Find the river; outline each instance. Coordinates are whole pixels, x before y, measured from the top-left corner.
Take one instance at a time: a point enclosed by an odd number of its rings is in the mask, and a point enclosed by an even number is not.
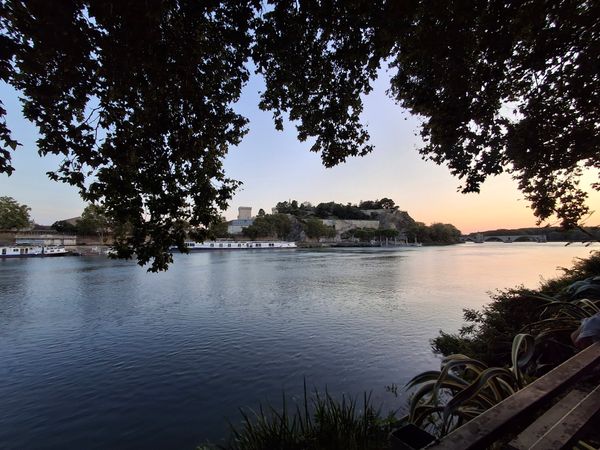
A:
[[[388,409],[404,408],[405,396],[395,399],[384,387],[393,383],[400,386],[420,371],[439,368],[439,358],[431,353],[429,341],[439,330],[456,331],[462,323],[462,307],[480,307],[489,301],[488,291],[522,284],[536,288],[541,278],[557,275],[557,266],[569,266],[574,257],[587,256],[592,248],[551,243],[490,243],[453,246],[393,249],[347,249],[210,252],[176,256],[174,265],[165,273],[151,274],[130,261],[114,261],[98,257],[73,257],[0,260],[0,449],[87,448],[135,449],[160,448],[192,449],[208,440],[216,443],[228,433],[227,419],[235,423],[240,419],[239,406],[254,408],[266,400],[280,406],[282,391],[298,399],[305,378],[309,387],[326,388],[334,396],[372,391],[373,400]]]

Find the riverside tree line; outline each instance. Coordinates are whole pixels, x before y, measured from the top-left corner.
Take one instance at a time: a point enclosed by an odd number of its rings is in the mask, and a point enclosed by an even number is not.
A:
[[[287,201],[276,203],[276,214],[267,214],[261,209],[251,225],[243,229],[243,235],[248,239],[275,238],[285,240],[299,240],[305,237],[311,240],[332,239],[336,237],[335,227],[324,224],[322,219],[345,220],[377,220],[381,222],[378,229],[362,227],[349,230],[341,234],[341,239],[363,242],[379,241],[401,237],[412,242],[416,241],[427,244],[446,244],[459,243],[461,232],[450,224],[435,223],[429,226],[415,221],[405,211],[400,211],[394,201],[388,198],[371,201],[362,201],[357,204],[344,204],[333,202],[320,203],[314,207],[309,202]],[[61,233],[84,235],[97,235],[103,241],[121,225],[110,221],[102,207],[92,204],[85,207],[80,217],[75,220],[62,220],[54,222],[50,227],[54,230]],[[30,216],[30,208],[9,197],[0,197],[0,229],[11,230],[23,229],[36,226]],[[207,232],[208,238],[231,238],[226,220],[222,218],[218,221],[213,222]],[[126,232],[131,232],[131,227],[125,224]],[[192,231],[188,224],[187,233]]]

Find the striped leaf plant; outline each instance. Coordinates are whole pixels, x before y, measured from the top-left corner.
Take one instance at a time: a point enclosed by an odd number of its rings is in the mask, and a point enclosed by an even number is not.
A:
[[[407,383],[407,389],[415,389],[411,397],[408,421],[441,437],[471,419],[513,394],[530,382],[524,371],[531,362],[534,355],[535,339],[529,334],[519,334],[514,339],[511,353],[512,368],[490,367],[478,360],[459,354],[451,355],[443,359],[440,371],[427,371],[416,376]]]

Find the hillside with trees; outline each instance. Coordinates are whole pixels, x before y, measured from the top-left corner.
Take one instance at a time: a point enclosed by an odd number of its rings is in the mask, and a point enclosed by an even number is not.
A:
[[[426,244],[454,244],[460,242],[461,233],[457,228],[450,224],[435,223],[429,226],[416,221],[405,211],[401,211],[392,199],[388,198],[361,201],[357,204],[348,203],[344,204],[333,201],[321,203],[314,206],[309,202],[300,202],[296,200],[283,201],[276,204],[276,209],[279,214],[286,214],[293,218],[293,223],[311,239],[326,238],[332,238],[336,235],[328,227],[323,225],[322,220],[377,220],[380,226],[376,229],[358,226],[341,234],[340,239],[358,242],[384,241],[398,238],[405,239],[409,242],[418,242]],[[253,228],[249,233],[255,233]],[[297,240],[299,235],[295,234]]]
[[[265,214],[260,216],[259,216],[254,220],[253,224],[243,229],[243,235],[251,239],[266,238],[287,239],[292,229],[292,223],[289,217],[285,214]]]

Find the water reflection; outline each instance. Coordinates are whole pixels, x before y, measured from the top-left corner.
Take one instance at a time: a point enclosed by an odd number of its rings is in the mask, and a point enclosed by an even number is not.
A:
[[[26,259],[13,259],[0,259],[0,337],[14,321],[22,321],[26,319],[27,301],[28,300],[27,289],[30,284],[29,279],[32,275],[31,271],[24,267],[32,260]]]

